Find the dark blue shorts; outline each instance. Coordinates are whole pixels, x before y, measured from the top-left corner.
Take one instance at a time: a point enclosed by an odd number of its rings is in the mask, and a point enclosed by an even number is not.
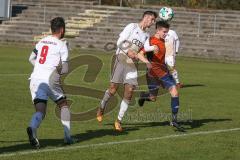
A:
[[[176,86],[175,80],[173,79],[172,75],[169,74],[165,75],[166,76],[159,78],[161,77],[153,77],[147,76],[147,81],[150,94],[155,95],[153,96],[157,96],[159,88],[161,87],[159,86],[163,86],[166,89],[170,89],[171,87]]]
[[[173,75],[168,74],[164,76],[165,77],[160,78],[160,82],[161,80],[163,84],[166,89],[170,89],[171,87],[176,86],[176,83],[172,76]]]

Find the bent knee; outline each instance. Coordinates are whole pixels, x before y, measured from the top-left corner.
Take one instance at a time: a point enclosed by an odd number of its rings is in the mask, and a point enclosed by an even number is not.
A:
[[[124,95],[124,99],[129,100],[127,101],[131,101],[133,93],[132,95],[132,92],[127,92],[125,91]]]
[[[157,101],[156,100],[156,96],[150,96],[149,99],[153,102]]]
[[[60,98],[60,99],[56,101],[56,105],[57,104],[59,108],[66,107],[68,107],[68,103],[67,102],[66,97],[64,97]]]
[[[124,97],[124,98],[130,101],[132,98],[134,90],[134,87],[130,86],[126,87],[125,86]]]
[[[116,91],[117,91],[117,87],[113,85],[111,85],[108,90],[111,95],[115,95]]]
[[[34,104],[36,111],[37,112],[41,112],[45,117],[46,112],[47,102],[47,100],[34,99]]]
[[[178,91],[175,85],[174,88],[173,86],[170,90],[170,93],[172,97],[178,97],[179,95]]]

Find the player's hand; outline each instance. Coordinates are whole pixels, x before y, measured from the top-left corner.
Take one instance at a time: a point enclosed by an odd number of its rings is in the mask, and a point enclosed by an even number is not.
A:
[[[131,59],[136,59],[136,53],[133,51],[129,49],[128,52],[128,57],[133,58]]]
[[[158,53],[159,51],[159,50],[158,46],[154,45],[154,54]]]
[[[152,67],[151,63],[146,63],[146,65],[149,71]]]
[[[137,62],[139,61],[139,59],[137,55],[136,54],[135,57],[132,59]]]

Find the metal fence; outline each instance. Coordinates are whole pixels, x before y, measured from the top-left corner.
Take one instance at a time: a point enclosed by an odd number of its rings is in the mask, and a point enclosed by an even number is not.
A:
[[[239,0],[197,0],[98,0],[99,4],[106,4],[122,6],[126,6],[145,5],[163,5],[181,7],[202,8],[224,9],[229,9],[240,10],[240,5]]]

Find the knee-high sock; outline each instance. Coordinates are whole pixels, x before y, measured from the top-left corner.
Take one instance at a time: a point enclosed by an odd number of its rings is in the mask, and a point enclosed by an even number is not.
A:
[[[120,110],[118,116],[118,120],[121,121],[122,121],[122,119],[124,115],[128,108],[129,102],[130,101],[128,101],[124,99],[123,99],[120,105]]]
[[[177,115],[179,108],[179,97],[173,97],[172,96],[171,101],[172,115],[173,117],[172,116],[173,120],[177,120]]]
[[[33,137],[36,138],[37,136],[37,129],[40,125],[42,121],[44,116],[42,112],[38,112],[34,113],[30,122],[30,126],[32,130],[33,134]]]
[[[64,133],[65,137],[69,138],[71,137],[70,130],[70,126],[71,114],[69,108],[70,107],[64,106],[61,108],[61,121],[64,128]]]
[[[110,90],[106,90],[103,98],[101,102],[101,106],[99,106],[103,109],[105,109],[105,107],[107,103],[111,97],[111,95],[109,91]]]

